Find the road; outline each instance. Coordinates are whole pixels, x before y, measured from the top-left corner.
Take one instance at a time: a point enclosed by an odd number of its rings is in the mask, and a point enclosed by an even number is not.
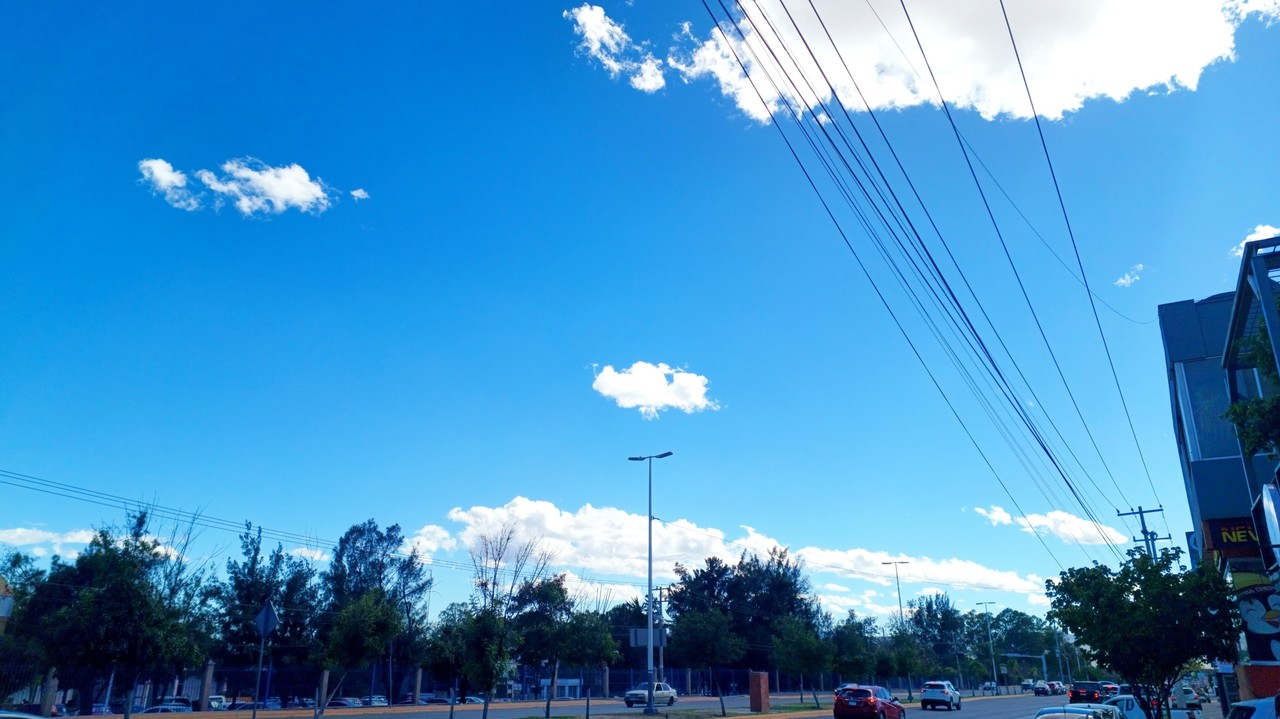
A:
[[[1039,709],[1065,703],[1066,696],[1036,697],[1030,693],[998,696],[965,696],[960,713],[951,713],[955,719],[1031,719]],[[449,706],[395,707],[384,709],[329,709],[324,714],[331,719],[381,719],[448,719]],[[489,719],[541,719],[544,711],[544,702],[496,702],[490,705]],[[594,699],[591,703],[591,716],[625,717],[633,715],[638,719],[643,719],[643,707],[629,708],[619,699]],[[718,710],[719,702],[715,697],[690,696],[681,698],[674,707],[658,707],[660,714],[698,708]],[[552,717],[581,717],[585,715],[585,702],[581,700],[559,700],[552,703]],[[783,715],[789,719],[831,717],[831,692],[818,692],[821,709]],[[941,710],[924,711],[917,702],[904,701],[909,719],[942,719],[948,712]],[[749,710],[749,700],[744,694],[725,698],[726,708],[732,713],[743,713]],[[483,706],[466,704],[455,707],[455,719],[479,719]],[[795,694],[773,695],[771,702],[774,708],[800,703]],[[1222,713],[1216,704],[1205,705],[1204,719],[1222,719]],[[271,712],[258,715],[263,719],[276,719],[293,712]],[[310,713],[298,713],[302,719],[310,718]],[[811,706],[812,697],[806,697]]]

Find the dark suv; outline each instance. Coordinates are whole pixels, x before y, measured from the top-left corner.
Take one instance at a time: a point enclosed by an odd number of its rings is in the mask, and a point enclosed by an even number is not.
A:
[[[1104,699],[1102,686],[1100,682],[1090,681],[1080,681],[1072,684],[1069,693],[1069,703],[1076,703],[1085,702],[1092,703],[1099,703]]]

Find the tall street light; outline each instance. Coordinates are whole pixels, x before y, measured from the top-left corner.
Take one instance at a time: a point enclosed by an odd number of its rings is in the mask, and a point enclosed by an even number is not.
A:
[[[893,565],[895,573],[895,582],[900,613],[900,621],[905,626],[905,618],[902,601],[898,565],[907,564],[911,562],[904,560],[892,561],[882,562],[882,565]],[[913,681],[909,671],[908,682],[908,702],[913,700],[911,683],[912,685]]]
[[[996,671],[996,663],[992,639],[990,610],[986,608],[987,624],[987,629],[989,645],[989,649],[991,657],[991,666],[993,682],[996,688],[996,693],[999,694],[999,680]],[[978,606],[989,606],[995,603],[991,601],[977,603]]]
[[[653,519],[652,482],[652,463],[654,459],[660,459],[672,456],[673,452],[669,451],[657,455],[627,457],[629,461],[648,462],[648,576],[647,595],[647,682],[648,686],[646,707],[644,713],[649,716],[657,713],[654,707],[654,622],[653,599],[653,548],[652,523]]]

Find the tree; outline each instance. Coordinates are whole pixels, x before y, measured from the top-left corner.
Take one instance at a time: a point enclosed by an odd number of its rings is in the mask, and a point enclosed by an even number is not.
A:
[[[856,677],[871,674],[875,671],[876,652],[875,648],[876,624],[874,618],[859,619],[854,611],[850,611],[845,619],[834,627],[830,639],[833,649],[833,667],[841,676]]]
[[[199,652],[192,639],[199,633],[184,624],[181,603],[171,601],[160,585],[166,562],[181,559],[168,557],[162,544],[147,533],[147,514],[142,512],[130,516],[129,526],[118,534],[108,529],[99,529],[86,548],[71,564],[55,556],[43,581],[36,585],[13,631],[39,649],[39,653],[48,664],[91,686],[93,676],[117,670],[134,685],[143,674],[189,662]],[[125,718],[131,716],[132,702],[125,702]]]
[[[573,614],[568,626],[561,654],[566,661],[590,667],[598,667],[616,660],[620,655],[618,645],[611,633],[609,621],[605,614],[597,611],[580,611]],[[591,694],[589,685],[586,690],[586,718],[590,718],[590,704]]]
[[[935,676],[950,672],[954,667],[954,659],[960,646],[964,622],[961,614],[955,607],[946,593],[925,596],[918,600],[912,600],[908,604],[913,610],[908,618],[909,625],[919,644],[927,650],[925,673]]]
[[[453,603],[444,609],[428,632],[426,644],[427,667],[432,674],[447,677],[454,697],[458,696],[458,684],[463,672],[466,661],[467,645],[468,638],[466,634],[471,610],[470,605],[463,603]],[[450,704],[450,719],[454,716],[454,704]]]
[[[1265,397],[1247,398],[1233,402],[1223,416],[1234,424],[1245,456],[1250,457],[1260,452],[1264,452],[1273,457],[1280,453],[1280,393]],[[1280,386],[1280,375],[1265,326],[1261,326],[1257,332],[1241,339],[1238,346],[1237,369],[1255,368],[1268,387]]]
[[[697,611],[686,611],[674,622],[670,643],[670,652],[673,658],[690,666],[708,666],[717,695],[720,699],[722,716],[727,716],[723,697],[716,669],[739,661],[747,652],[746,640],[731,631],[729,615],[719,610],[713,608]]]
[[[565,586],[564,574],[552,578],[524,582],[513,597],[512,624],[518,638],[518,658],[526,665],[550,669],[550,680],[545,701],[544,717],[550,719],[551,701],[556,692],[560,660],[568,637],[569,623],[573,616],[574,604]]]
[[[1178,570],[1179,549],[1164,549],[1155,558],[1138,549],[1131,549],[1125,562],[1116,571],[1105,565],[1068,569],[1045,585],[1051,604],[1049,616],[1075,635],[1085,655],[1115,672],[1143,698],[1141,686],[1154,686],[1160,699],[1168,696],[1192,660],[1233,659],[1241,625],[1233,606],[1227,581],[1207,562],[1189,571]],[[1150,718],[1150,701],[1139,702]]]
[[[335,695],[349,670],[367,666],[379,657],[392,639],[404,629],[399,610],[383,596],[380,590],[374,589],[363,593],[359,598],[342,609],[335,618],[327,636],[326,647],[326,658],[330,667],[340,667],[344,672],[334,688]],[[326,704],[333,696],[323,698]]]
[[[821,640],[814,631],[805,625],[803,621],[795,617],[785,617],[778,622],[773,648],[776,665],[779,670],[787,673],[801,675],[801,695],[804,688],[804,678],[806,674],[811,676],[828,671],[831,667],[833,654],[831,645]],[[811,688],[816,708],[821,709],[815,687],[811,683]]]

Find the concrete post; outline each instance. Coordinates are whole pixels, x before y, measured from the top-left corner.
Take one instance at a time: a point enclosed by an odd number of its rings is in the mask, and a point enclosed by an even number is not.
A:
[[[206,662],[202,679],[199,701],[197,705],[197,711],[209,711],[208,701],[212,693],[214,665],[214,661],[210,660]]]
[[[412,695],[412,701],[417,705],[420,701],[422,678],[423,671],[421,667],[417,667],[415,674]]]
[[[47,673],[41,695],[40,714],[44,717],[51,717],[53,706],[58,688],[58,680],[55,668],[50,668]]]

